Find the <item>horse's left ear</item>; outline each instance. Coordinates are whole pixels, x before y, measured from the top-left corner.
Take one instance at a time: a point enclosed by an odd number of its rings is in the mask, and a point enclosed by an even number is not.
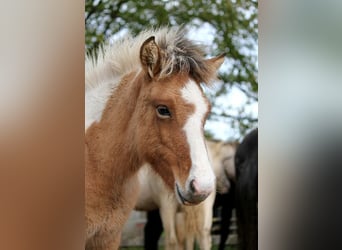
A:
[[[209,59],[206,60],[207,64],[211,66],[216,71],[218,70],[224,61],[225,55],[227,54],[222,54],[218,56],[213,58]]]
[[[155,37],[153,36],[149,38],[142,44],[142,45],[140,49],[140,60],[143,68],[152,79],[160,70],[160,50],[158,46],[155,41]]]
[[[221,54],[221,55],[205,60],[205,62],[207,70],[201,77],[201,81],[205,83],[209,86],[215,81],[213,80],[217,80],[217,72],[220,67],[224,61],[225,55],[226,54]]]

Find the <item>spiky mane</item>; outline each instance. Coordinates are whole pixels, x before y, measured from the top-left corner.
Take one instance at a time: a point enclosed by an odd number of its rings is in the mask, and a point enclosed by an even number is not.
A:
[[[122,76],[134,70],[141,68],[141,64],[139,59],[140,47],[147,38],[154,36],[157,44],[160,48],[162,52],[161,71],[158,77],[163,78],[178,72],[184,72],[189,73],[192,78],[198,82],[204,82],[208,83],[211,79],[214,71],[205,61],[204,55],[205,55],[203,47],[186,38],[186,31],[184,28],[172,27],[164,27],[162,28],[145,30],[135,37],[129,34],[110,45],[105,45],[96,52],[97,56],[89,55],[86,56],[85,67],[86,74],[85,78],[86,90],[97,86],[102,83],[110,81],[114,78]]]

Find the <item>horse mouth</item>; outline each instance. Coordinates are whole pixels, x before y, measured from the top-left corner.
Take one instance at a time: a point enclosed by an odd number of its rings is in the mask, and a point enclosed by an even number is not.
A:
[[[196,205],[200,202],[191,202],[184,197],[181,193],[181,191],[180,191],[178,186],[176,182],[176,188],[177,194],[182,204],[185,205],[189,206],[192,205]]]

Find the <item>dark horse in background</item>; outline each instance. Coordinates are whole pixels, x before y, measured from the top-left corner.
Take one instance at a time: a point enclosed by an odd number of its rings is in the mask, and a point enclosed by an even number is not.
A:
[[[220,236],[220,240],[218,248],[218,250],[224,250],[226,247],[226,242],[230,233],[230,229],[232,214],[233,209],[235,205],[235,183],[231,180],[230,179],[231,185],[229,192],[223,194],[217,193],[216,192],[216,196],[214,206],[214,213],[217,208],[221,207],[221,220],[219,221],[220,227],[219,231],[217,232]]]
[[[157,210],[148,211],[147,214],[147,221],[144,228],[144,249],[149,250],[158,250],[158,242],[161,235],[163,231],[163,227],[159,211],[159,209],[155,209]]]
[[[235,203],[237,215],[238,234],[239,242],[239,250],[257,250],[258,226],[258,150],[258,129],[255,129],[246,136],[238,148],[235,157],[236,179],[235,190],[236,188],[236,203]]]

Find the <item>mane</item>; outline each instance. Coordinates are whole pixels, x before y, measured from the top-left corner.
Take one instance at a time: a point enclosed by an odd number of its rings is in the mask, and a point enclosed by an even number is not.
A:
[[[183,28],[175,27],[165,27],[157,29],[149,29],[142,32],[135,37],[129,34],[111,44],[102,45],[95,54],[87,54],[85,62],[85,84],[86,90],[93,88],[105,82],[113,81],[113,77],[120,77],[128,73],[141,68],[141,64],[139,58],[140,48],[144,41],[153,35],[157,44],[160,47],[163,58],[161,62],[162,68],[158,78],[164,78],[178,72],[186,72],[198,83],[203,82],[208,84],[212,80],[215,70],[208,65],[205,61],[204,54],[205,56],[204,47],[186,38],[187,31]]]

